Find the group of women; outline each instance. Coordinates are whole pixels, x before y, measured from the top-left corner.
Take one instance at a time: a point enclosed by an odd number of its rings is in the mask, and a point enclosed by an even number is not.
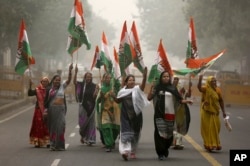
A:
[[[39,86],[32,90],[32,83],[30,80],[30,86],[28,92],[28,96],[36,96],[37,100],[33,117],[30,133],[30,143],[38,147],[42,147],[46,145],[49,148],[53,151],[61,151],[65,150],[65,136],[64,138],[66,124],[65,121],[65,117],[67,110],[67,105],[65,95],[65,91],[66,87],[70,84],[72,75],[71,73],[73,68],[73,63],[69,67],[69,73],[68,78],[65,82],[61,82],[61,75],[55,75],[50,82],[47,77],[42,78]]]
[[[101,85],[100,86],[92,82],[92,74],[89,72],[85,73],[82,81],[77,81],[77,75],[78,69],[76,65],[73,82],[75,86],[76,94],[76,99],[79,106],[79,131],[81,138],[81,143],[91,145],[96,143],[96,121],[95,110],[97,113],[97,127],[100,133],[101,140],[105,147],[107,152],[111,152],[119,135],[119,151],[122,157],[125,161],[136,158],[136,152],[143,124],[142,110],[153,100],[154,110],[154,135],[155,149],[160,161],[168,157],[169,149],[173,142],[173,133],[175,129],[175,115],[181,104],[192,104],[192,101],[186,99],[181,96],[176,86],[172,82],[171,74],[167,71],[162,72],[157,83],[152,86],[150,91],[146,97],[144,91],[146,85],[147,75],[147,68],[144,69],[142,81],[140,85],[136,85],[134,75],[128,75],[124,80],[122,88],[117,80],[113,79],[110,74],[104,74]],[[34,116],[30,134],[30,142],[36,146],[40,146],[49,145],[52,150],[65,150],[65,142],[64,138],[65,126],[65,117],[67,109],[65,99],[64,91],[71,79],[71,71],[73,68],[72,63],[69,68],[69,73],[68,80],[61,84],[60,76],[54,76],[51,86],[47,78],[42,79],[40,86],[36,88],[33,94],[37,96],[37,102]],[[208,80],[205,86],[201,85],[202,75],[197,88],[202,92],[201,111],[201,131],[204,142],[204,147],[209,151],[221,149],[219,138],[219,110],[222,109],[223,117],[226,117],[222,98],[219,89],[216,85],[214,76]],[[43,124],[44,120],[43,115],[47,116],[46,124]],[[35,119],[39,119],[41,124],[36,124]]]

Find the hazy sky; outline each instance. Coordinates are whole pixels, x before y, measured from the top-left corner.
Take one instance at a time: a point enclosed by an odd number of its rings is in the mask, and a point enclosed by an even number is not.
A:
[[[108,19],[107,21],[114,25],[117,30],[116,31],[116,36],[114,40],[113,41],[109,41],[110,51],[113,46],[118,46],[119,40],[120,42],[120,37],[123,24],[126,19],[127,23],[128,32],[131,26],[132,22],[132,21],[136,21],[137,29],[139,37],[141,41],[142,52],[145,53],[153,55],[155,57],[157,49],[156,47],[154,51],[148,51],[144,45],[143,46],[143,41],[140,34],[141,33],[140,26],[140,22],[134,18],[133,19],[133,15],[138,15],[138,11],[136,5],[136,0],[125,0],[121,1],[117,0],[91,0],[89,2],[92,7],[93,11],[94,12],[105,19],[109,18]],[[178,57],[174,57],[169,57],[169,59],[170,63],[174,66],[184,67],[184,60],[180,60]],[[145,56],[144,55],[144,60],[145,64],[149,69],[153,63],[152,62],[152,58],[145,58]],[[170,56],[169,53],[167,54]]]
[[[121,1],[117,0],[91,0],[89,2],[92,7],[93,11],[94,12],[99,16],[105,19],[107,19],[108,22],[114,25],[117,30],[116,33],[116,39],[115,37],[114,41],[108,41],[110,46],[117,45],[117,42],[118,44],[120,40],[120,36],[123,24],[125,20],[127,21],[127,25],[128,29],[131,25],[133,20],[132,14],[137,14],[138,12],[135,4],[136,0],[125,0]]]

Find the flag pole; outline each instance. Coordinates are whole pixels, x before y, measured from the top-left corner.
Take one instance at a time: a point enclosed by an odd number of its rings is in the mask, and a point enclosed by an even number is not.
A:
[[[100,67],[99,69],[99,76],[100,82],[102,82],[101,71]]]

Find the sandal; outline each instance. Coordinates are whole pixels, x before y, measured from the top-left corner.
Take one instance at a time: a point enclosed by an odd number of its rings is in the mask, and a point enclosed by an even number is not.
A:
[[[136,157],[135,153],[131,153],[130,156],[131,159],[136,159]]]
[[[83,145],[85,143],[83,138],[81,138],[80,141]]]
[[[128,161],[128,154],[122,154],[123,159],[126,161]]]

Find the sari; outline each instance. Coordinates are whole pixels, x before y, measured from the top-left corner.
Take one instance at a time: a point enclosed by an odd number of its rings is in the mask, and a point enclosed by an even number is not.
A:
[[[120,107],[113,99],[110,95],[113,90],[111,84],[109,85],[103,84],[100,92],[101,93],[103,97],[100,98],[101,102],[100,115],[100,128],[104,141],[106,148],[107,151],[110,151],[114,145],[118,135],[119,135],[120,129]]]
[[[120,118],[121,122],[120,134],[119,145],[119,150],[121,154],[134,153],[135,153],[137,148],[140,137],[142,127],[143,123],[142,111],[144,107],[148,105],[149,103],[145,96],[143,92],[137,84],[135,87],[130,89],[126,89],[126,87],[122,88],[118,93],[117,98],[122,100],[121,101],[121,114]]]
[[[29,137],[30,137],[30,144],[32,144],[36,146],[36,147],[47,146],[49,143],[49,134],[48,129],[46,124],[43,120],[44,105],[44,101],[46,94],[46,89],[40,84],[41,85],[37,86],[35,90],[28,89],[28,96],[36,96],[37,99],[35,108],[33,116],[32,125],[31,125]]]
[[[52,87],[48,89],[48,93],[46,101],[45,106],[47,109],[48,114],[47,121],[49,130],[50,140],[50,146],[51,150],[65,150],[65,132],[66,122],[65,117],[67,110],[65,96],[64,92],[67,86],[67,85],[66,81],[60,85],[59,89],[54,89],[56,88]],[[63,101],[63,103],[58,103],[58,100]]]
[[[81,136],[81,141],[82,143],[86,143],[91,145],[96,143],[96,133],[95,114],[95,110],[94,112],[95,106],[95,99],[93,95],[95,91],[96,85],[97,84],[92,83],[86,84],[84,80],[83,82],[77,82],[76,85],[76,98],[79,105],[79,113],[78,122],[80,129],[79,128],[79,133]]]
[[[219,139],[220,127],[221,126],[220,121],[219,114],[220,110],[220,106],[219,99],[222,98],[221,90],[217,87],[215,89],[210,86],[210,84],[212,77],[209,77],[207,80],[206,85],[201,88],[203,89],[202,96],[201,107],[200,111],[201,125],[201,129],[200,127],[202,137],[203,139],[204,148],[210,151],[215,149],[217,150],[221,150],[220,137]]]

